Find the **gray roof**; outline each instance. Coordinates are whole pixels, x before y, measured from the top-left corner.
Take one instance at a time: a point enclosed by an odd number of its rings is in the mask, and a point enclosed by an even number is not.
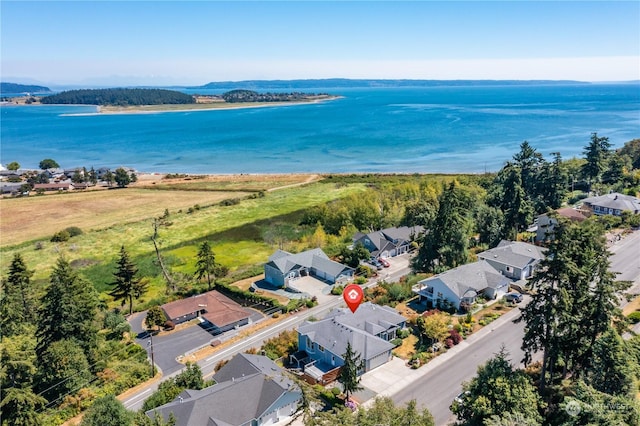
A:
[[[177,426],[203,425],[220,426],[239,426],[257,419],[274,408],[274,403],[283,399],[288,403],[300,399],[300,390],[283,373],[281,369],[266,357],[239,353],[213,376],[217,380],[226,379],[202,390],[186,390],[175,400],[156,409],[146,412],[147,416],[153,418],[155,411],[166,420],[172,412],[177,420]]]
[[[366,234],[359,232],[354,235],[353,239],[354,243],[366,236],[377,249],[370,253],[375,256],[381,252],[389,251],[401,245],[406,244],[425,230],[422,226],[406,227],[408,226],[402,226],[400,227],[396,227],[388,228]]]
[[[502,240],[496,247],[477,254],[479,259],[495,261],[502,264],[511,266],[522,269],[531,263],[536,263],[545,258],[546,249],[527,243]]]
[[[354,269],[332,260],[319,248],[318,248],[295,254],[292,254],[280,249],[270,256],[267,263],[275,267],[284,274],[292,270],[302,267],[313,268],[327,273],[333,276],[338,276],[345,270],[350,271]]]
[[[631,196],[618,193],[611,193],[600,196],[587,198],[583,200],[583,203],[594,206],[598,206],[623,211],[631,211],[635,213],[640,213],[640,200],[636,197]]]
[[[314,342],[321,345],[332,353],[341,356],[346,352],[347,343],[350,342],[354,351],[362,355],[365,360],[370,359],[393,348],[392,344],[376,336],[376,334],[405,322],[407,320],[391,308],[377,305],[367,302],[359,307],[353,314],[347,308],[334,310],[327,318],[319,321],[303,323],[298,329],[299,335],[307,335]]]
[[[421,281],[420,284],[429,286],[429,281],[438,279],[443,282],[446,286],[460,298],[465,297],[469,290],[478,292],[487,288],[497,288],[509,280],[498,272],[489,264],[485,260],[472,263],[466,264],[426,279]]]

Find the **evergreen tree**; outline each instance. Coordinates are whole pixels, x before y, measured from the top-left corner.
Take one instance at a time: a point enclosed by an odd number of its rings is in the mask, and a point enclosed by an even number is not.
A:
[[[37,341],[36,351],[39,357],[43,354],[52,343],[64,339],[73,339],[82,347],[89,359],[93,357],[91,351],[96,345],[96,337],[97,329],[94,323],[97,312],[98,299],[93,285],[80,277],[72,269],[66,258],[60,257],[57,262],[50,277],[50,284],[41,300],[38,314],[39,326],[36,333]]]
[[[106,395],[95,400],[86,412],[79,426],[127,426],[132,424],[133,417],[133,413],[129,412],[119,400],[113,395]]]
[[[110,284],[115,287],[109,294],[116,300],[122,300],[122,305],[129,302],[129,313],[131,316],[133,309],[133,298],[139,299],[146,291],[146,282],[136,277],[138,271],[135,265],[130,259],[125,247],[121,245],[120,256],[117,265],[117,269],[114,275],[115,281]]]
[[[529,200],[535,199],[538,191],[539,176],[542,169],[546,162],[541,154],[536,151],[526,140],[520,146],[520,151],[513,156],[514,164],[520,172],[520,176],[523,189]]]
[[[45,408],[46,399],[38,395],[34,394],[30,388],[23,388],[13,387],[8,389],[3,389],[3,397],[0,403],[0,408],[2,425],[13,426],[39,426],[43,424],[38,413]]]
[[[364,363],[361,359],[361,355],[353,351],[350,342],[347,342],[346,350],[343,356],[344,363],[340,370],[340,372],[337,380],[341,383],[347,400],[349,399],[350,394],[362,390],[363,388],[360,384],[360,379],[359,374],[365,367]]]
[[[634,381],[634,372],[632,367],[634,360],[627,354],[625,345],[622,339],[614,329],[610,328],[596,340],[593,350],[593,359],[588,374],[587,382],[597,390],[612,395],[619,395],[633,398],[637,388]]]
[[[542,350],[543,356],[540,386],[544,390],[548,374],[553,378],[554,368],[560,359],[564,361],[564,375],[570,372],[577,376],[589,368],[593,354],[593,348],[597,338],[608,329],[612,321],[620,315],[617,305],[618,293],[625,288],[624,284],[615,282],[613,273],[608,271],[609,264],[603,229],[594,221],[587,221],[582,224],[572,223],[558,218],[559,222],[555,229],[555,239],[550,242],[546,257],[541,263],[541,268],[530,282],[534,291],[531,302],[523,308],[519,321],[525,321],[525,334],[522,347],[525,352],[525,363],[529,362],[533,353]]]
[[[533,220],[533,208],[522,183],[521,172],[517,166],[508,163],[501,171],[498,176],[499,183],[502,189],[502,195],[500,203],[500,208],[504,215],[504,227],[503,234],[507,239],[516,240],[518,232],[525,228]]]
[[[16,253],[9,267],[7,279],[2,281],[2,293],[0,297],[0,329],[4,336],[9,336],[20,332],[25,324],[32,322],[34,305],[31,294],[32,292],[30,279],[34,271],[29,271],[23,259],[20,254]]]
[[[201,245],[197,254],[195,277],[199,280],[206,277],[208,286],[208,290],[212,290],[212,281],[215,285],[215,275],[217,268],[215,260],[215,255],[210,246],[209,242],[205,241]]]
[[[96,185],[98,180],[97,178],[97,174],[93,166],[92,166],[88,173],[88,180],[92,185]]]
[[[591,136],[591,141],[584,149],[583,153],[587,162],[582,166],[582,174],[590,183],[599,182],[603,172],[606,168],[608,159],[610,154],[610,149],[611,145],[609,141],[608,137],[598,137],[597,133],[593,132]]]
[[[439,198],[439,206],[437,214],[428,232],[423,236],[418,254],[413,261],[413,270],[418,271],[435,271],[458,266],[468,261],[468,250],[471,227],[470,212],[473,208],[473,203],[471,199],[460,187],[455,180],[445,190]]]

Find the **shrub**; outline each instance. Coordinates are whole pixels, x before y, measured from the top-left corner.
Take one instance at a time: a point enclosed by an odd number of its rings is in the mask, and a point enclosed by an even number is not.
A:
[[[83,231],[78,227],[76,226],[66,227],[65,231],[67,231],[70,237],[73,237],[84,234],[83,233]]]
[[[640,322],[640,311],[635,311],[628,315],[628,319],[632,322],[631,323],[635,324],[639,322]]]
[[[449,338],[448,337],[445,341],[445,347],[448,349],[452,348],[454,345],[453,339]]]
[[[454,328],[455,329],[450,330],[450,338],[452,341],[454,345],[456,345],[460,343],[463,339],[464,338],[460,335],[459,331]]]
[[[402,340],[401,338],[398,338],[391,340],[390,343],[397,347],[401,345],[402,345]]]
[[[332,287],[331,292],[332,295],[341,295],[344,289],[344,287],[339,285],[334,285],[336,286]]]
[[[53,235],[50,241],[53,242],[64,242],[69,240],[70,236],[69,232],[65,230],[63,230],[58,232]]]

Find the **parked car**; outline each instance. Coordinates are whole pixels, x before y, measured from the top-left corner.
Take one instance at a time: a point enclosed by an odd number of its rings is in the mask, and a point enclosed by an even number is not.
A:
[[[390,264],[386,259],[382,258],[378,258],[379,262],[386,268],[390,267]]]
[[[369,261],[369,262],[372,266],[376,267],[377,270],[381,270],[383,269],[383,265],[378,259],[374,258],[370,258]]]
[[[522,301],[522,294],[515,292],[511,292],[504,295],[504,299],[508,302],[519,303]]]

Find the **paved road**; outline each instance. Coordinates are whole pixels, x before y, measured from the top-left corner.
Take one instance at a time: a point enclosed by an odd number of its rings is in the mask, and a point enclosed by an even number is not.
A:
[[[635,284],[629,292],[640,293],[640,231],[636,231],[624,237],[621,241],[616,242],[610,247],[610,251],[614,254],[610,257],[611,263],[610,270],[618,272],[617,280],[623,280],[635,282]]]
[[[500,351],[502,344],[508,351],[513,365],[520,366],[524,354],[520,348],[524,332],[524,324],[513,324],[511,320],[519,315],[519,310],[516,309],[505,315],[504,321],[498,325],[488,324],[488,329],[492,331],[471,341],[473,336],[467,339],[468,346],[462,348],[444,363],[432,369],[422,377],[394,394],[391,398],[398,404],[403,404],[415,399],[420,408],[427,408],[433,415],[437,425],[447,424],[451,420],[455,419],[449,409],[451,402],[462,390],[462,382],[468,381],[476,375],[478,366],[485,363]]]

